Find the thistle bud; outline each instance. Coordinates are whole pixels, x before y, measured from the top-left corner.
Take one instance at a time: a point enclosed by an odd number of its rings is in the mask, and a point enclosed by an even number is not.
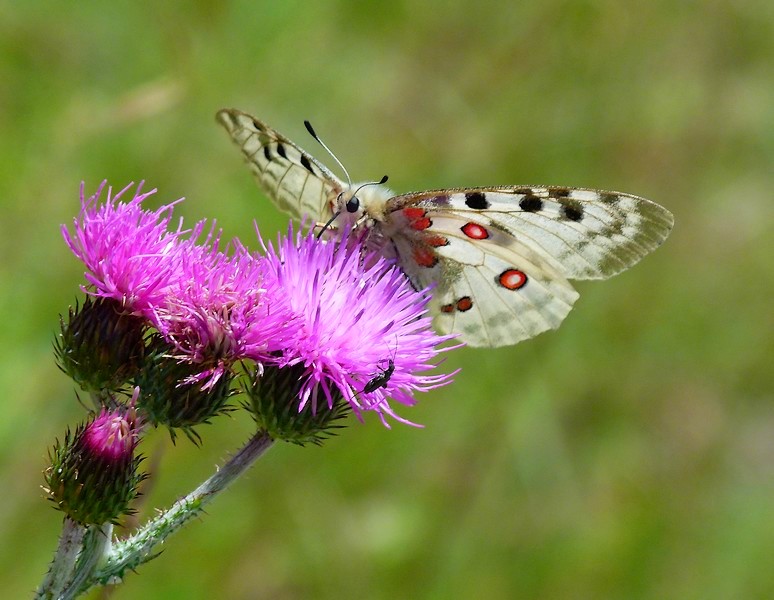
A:
[[[54,343],[56,357],[59,368],[75,381],[81,388],[89,392],[116,391],[122,389],[139,368],[143,358],[145,322],[142,318],[126,314],[116,300],[88,297],[81,307],[70,308],[67,322],[60,316],[61,331]]]
[[[286,441],[302,446],[308,443],[320,445],[328,437],[335,435],[334,430],[345,426],[338,422],[351,412],[351,407],[337,388],[330,389],[331,399],[324,395],[319,385],[312,393],[316,397],[302,405],[300,399],[305,371],[303,364],[285,367],[267,366],[260,378],[255,371],[243,388],[249,400],[245,407],[252,413],[258,427],[266,431],[273,439]]]
[[[202,366],[179,360],[169,354],[172,349],[160,336],[156,336],[149,344],[145,362],[134,381],[141,391],[137,404],[147,423],[167,426],[174,441],[176,434],[175,429],[181,429],[191,441],[198,444],[201,440],[199,434],[192,428],[197,425],[209,423],[212,418],[232,410],[228,403],[234,392],[230,386],[234,375],[228,370],[216,381],[199,381],[195,378]]]
[[[84,424],[77,427],[74,434],[68,430],[62,442],[57,441],[49,456],[52,464],[44,473],[48,498],[73,520],[84,525],[110,523],[116,523],[121,516],[133,513],[130,504],[138,494],[138,485],[146,476],[137,471],[142,458],[134,453],[139,437],[133,409],[120,407],[112,410],[103,409],[99,416],[93,416]]]

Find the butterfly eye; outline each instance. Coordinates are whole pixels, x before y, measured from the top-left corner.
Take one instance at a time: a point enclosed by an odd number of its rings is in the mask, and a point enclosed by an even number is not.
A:
[[[347,201],[346,205],[346,209],[348,213],[353,213],[357,212],[360,206],[360,201],[355,195],[349,200]]]

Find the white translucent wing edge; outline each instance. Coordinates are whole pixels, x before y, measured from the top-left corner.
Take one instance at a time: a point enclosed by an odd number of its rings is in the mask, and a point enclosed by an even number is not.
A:
[[[456,227],[446,228],[441,226],[433,230],[452,238],[449,246],[437,249],[440,262],[433,268],[420,267],[411,260],[412,244],[410,238],[400,235],[393,238],[402,266],[417,287],[424,287],[435,281],[437,286],[433,293],[434,326],[442,333],[457,333],[469,346],[492,347],[511,345],[558,327],[567,315],[579,295],[551,261],[546,261],[531,249],[514,241],[509,247],[492,243],[472,242],[455,232]],[[503,270],[517,268],[528,274],[528,283],[518,290],[507,290],[496,283]],[[440,306],[452,304],[467,296],[474,303],[468,311],[441,312]],[[465,223],[453,217],[445,223]]]
[[[467,344],[474,347],[497,347],[516,344],[546,331],[558,328],[570,311],[578,295],[566,279],[543,279],[533,270],[528,283],[523,289],[515,292],[506,290],[495,285],[493,280],[506,264],[493,255],[487,255],[485,264],[478,267],[469,267],[463,270],[461,277],[455,280],[446,296],[450,300],[472,294],[477,306],[465,312],[439,313],[434,318],[434,324],[440,332],[459,333]],[[443,302],[445,298],[439,297],[439,301]]]
[[[330,215],[329,202],[343,190],[343,184],[331,171],[293,142],[257,118],[236,109],[221,109],[215,118],[228,132],[234,142],[240,149],[260,187],[279,208],[297,219],[308,217],[316,220],[327,219]]]
[[[564,276],[571,279],[601,279],[610,277],[630,267],[661,244],[671,231],[674,221],[670,212],[654,202],[629,194],[586,189],[543,186],[510,186],[439,190],[402,195],[388,200],[388,211],[410,206],[425,207],[431,220],[435,215],[452,215],[494,230],[506,231],[519,240],[553,258]],[[466,203],[468,195],[483,195],[488,208],[470,208]],[[575,217],[582,215],[579,220],[568,219],[568,214]],[[524,210],[523,205],[533,210]]]

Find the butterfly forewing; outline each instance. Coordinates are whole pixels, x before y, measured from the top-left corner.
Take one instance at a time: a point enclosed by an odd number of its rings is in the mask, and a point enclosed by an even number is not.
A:
[[[243,112],[232,109],[223,109],[217,113],[217,120],[223,125],[242,152],[261,188],[278,207],[297,219],[307,217],[317,220],[326,219],[331,214],[330,205],[343,189],[342,182],[323,165],[291,141],[261,121]]]
[[[489,233],[501,231],[537,250],[548,259],[554,259],[564,276],[571,279],[603,279],[616,274],[632,266],[664,241],[674,224],[671,213],[659,205],[645,199],[627,194],[576,188],[519,186],[515,187],[475,188],[424,192],[398,196],[388,202],[391,212],[410,206],[422,207],[432,222],[435,215],[453,214],[464,220],[482,226]],[[432,224],[427,231],[434,232]]]

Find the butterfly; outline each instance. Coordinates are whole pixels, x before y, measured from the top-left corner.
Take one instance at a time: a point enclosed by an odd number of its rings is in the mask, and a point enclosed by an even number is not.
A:
[[[300,147],[262,121],[237,109],[222,109],[216,116],[241,150],[261,188],[278,207],[297,219],[308,217],[343,228],[352,227],[364,231],[366,245],[395,260],[417,290],[433,285],[433,324],[440,333],[455,333],[470,346],[494,347],[514,344],[560,325],[579,296],[568,280],[606,279],[630,267],[665,241],[675,221],[668,210],[649,200],[625,193],[555,186],[499,186],[434,190],[394,195],[382,182],[358,183],[345,182]],[[307,121],[308,132],[327,149]],[[378,386],[382,380],[377,376],[371,385]]]

